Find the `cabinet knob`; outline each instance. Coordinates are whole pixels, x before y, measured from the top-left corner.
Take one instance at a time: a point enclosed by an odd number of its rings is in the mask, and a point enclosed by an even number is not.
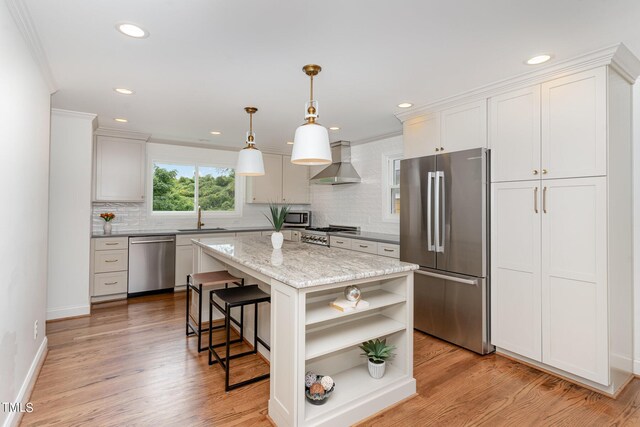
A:
[[[538,174],[538,170],[536,169],[534,169],[533,172],[534,175],[537,175]]]
[[[547,170],[546,169],[542,169],[542,173],[545,174],[547,174]]]
[[[439,148],[435,148],[435,151],[438,152],[439,150]]]
[[[440,151],[444,151],[444,148],[442,147],[440,147]]]

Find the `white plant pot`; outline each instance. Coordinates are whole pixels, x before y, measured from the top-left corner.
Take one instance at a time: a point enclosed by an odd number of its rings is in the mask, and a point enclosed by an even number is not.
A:
[[[112,233],[112,226],[111,222],[105,222],[103,228],[105,236],[106,235],[108,235]]]
[[[379,379],[383,377],[385,373],[386,366],[386,362],[378,363],[374,363],[369,360],[368,361],[368,368],[370,376],[376,379]]]
[[[275,232],[271,235],[271,239],[272,245],[274,249],[281,249],[283,244],[284,238],[283,234],[280,232]]]

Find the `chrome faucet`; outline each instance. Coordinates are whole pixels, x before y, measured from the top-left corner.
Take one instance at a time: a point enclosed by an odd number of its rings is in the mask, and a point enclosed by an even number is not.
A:
[[[197,229],[200,230],[205,224],[201,222],[202,216],[202,210],[201,206],[198,206],[198,212],[197,225]]]

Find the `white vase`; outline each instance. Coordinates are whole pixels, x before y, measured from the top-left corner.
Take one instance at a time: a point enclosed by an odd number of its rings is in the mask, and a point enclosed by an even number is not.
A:
[[[370,361],[372,360],[368,360],[368,368],[370,376],[376,379],[379,379],[383,377],[385,373],[386,363],[387,362],[378,363],[374,363]]]
[[[279,266],[283,264],[283,254],[281,249],[273,249],[271,257],[271,264],[275,266]]]
[[[103,228],[105,236],[106,235],[108,235],[112,233],[112,226],[111,222],[105,222]]]
[[[280,232],[275,232],[271,235],[271,239],[272,245],[274,249],[281,249],[283,244],[284,238],[283,234]]]

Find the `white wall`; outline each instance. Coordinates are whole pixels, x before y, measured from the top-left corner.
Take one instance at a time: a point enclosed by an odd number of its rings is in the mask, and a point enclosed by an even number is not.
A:
[[[634,186],[633,190],[634,204],[634,275],[634,358],[634,370],[635,374],[640,375],[640,81],[635,83],[633,90],[633,166]]]
[[[150,163],[154,160],[172,161],[189,163],[195,159],[207,159],[218,164],[236,167],[238,152],[234,151],[210,149],[167,144],[147,143],[147,201],[142,203],[124,203],[108,202],[93,203],[93,211],[91,215],[93,232],[98,234],[102,233],[104,222],[99,216],[102,212],[114,212],[116,216],[112,223],[114,232],[123,231],[133,231],[141,229],[168,230],[186,228],[195,228],[197,215],[192,213],[178,217],[169,215],[150,214],[151,192]],[[254,205],[244,203],[245,197],[244,192],[245,186],[244,177],[237,177],[239,181],[239,200],[242,206],[242,212],[240,216],[228,217],[209,217],[203,212],[203,221],[206,227],[236,227],[269,226],[269,222],[262,213],[268,213],[268,206],[263,204]],[[306,206],[293,206],[292,209],[310,209]]]
[[[0,109],[0,157],[2,161],[0,180],[3,184],[0,229],[2,240],[0,247],[0,353],[0,402],[20,402],[28,389],[39,359],[46,350],[45,325],[47,266],[47,233],[50,97],[48,89],[32,56],[12,19],[5,2],[0,2]],[[13,425],[18,420],[15,413],[7,414],[0,409],[0,425]],[[37,319],[39,326],[39,336],[34,340],[34,323]]]
[[[97,115],[53,109],[51,119],[50,175],[49,194],[49,236],[47,310],[47,320],[90,314],[89,278],[90,260],[92,154],[94,122]]]
[[[353,165],[362,178],[362,182],[357,184],[337,185],[311,185],[312,206],[313,220],[314,225],[325,226],[330,224],[360,226],[363,231],[386,233],[399,235],[399,221],[385,221],[383,206],[383,176],[386,172],[383,168],[383,155],[403,154],[402,136],[396,136],[362,144],[352,145],[351,152]],[[312,176],[323,168],[314,166],[311,171]]]

